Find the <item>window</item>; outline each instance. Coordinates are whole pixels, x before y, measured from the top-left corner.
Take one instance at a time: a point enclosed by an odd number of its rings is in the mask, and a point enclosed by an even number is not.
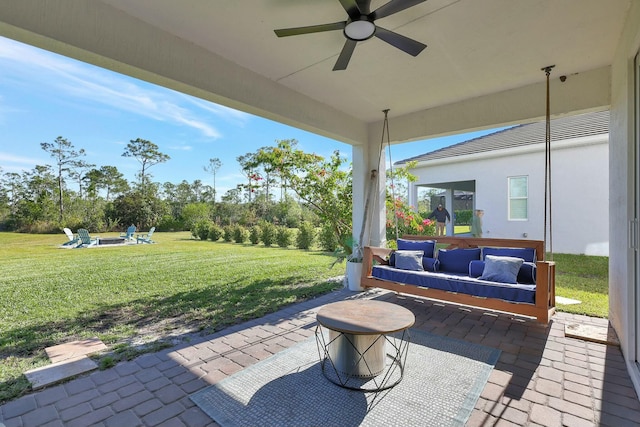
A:
[[[509,194],[508,213],[509,220],[528,220],[528,176],[520,176],[518,177],[508,177],[508,190]]]

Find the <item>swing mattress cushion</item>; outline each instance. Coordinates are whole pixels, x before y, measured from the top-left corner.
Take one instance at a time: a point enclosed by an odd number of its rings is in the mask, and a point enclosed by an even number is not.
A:
[[[487,298],[494,298],[519,303],[535,304],[536,285],[523,283],[510,284],[484,280],[464,274],[447,272],[420,271],[402,270],[389,265],[377,265],[372,268],[372,276],[377,279],[421,287],[429,288]]]

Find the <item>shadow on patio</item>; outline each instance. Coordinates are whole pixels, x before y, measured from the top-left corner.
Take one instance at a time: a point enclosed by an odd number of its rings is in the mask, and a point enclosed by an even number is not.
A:
[[[564,324],[580,322],[606,324],[606,320],[558,313],[547,327],[531,320],[428,300],[374,291],[358,294],[340,290],[309,301],[291,306],[262,318],[227,328],[210,336],[194,338],[191,342],[156,353],[146,354],[108,370],[100,371],[22,397],[0,406],[0,422],[6,426],[57,425],[77,426],[98,425],[158,425],[217,426],[189,399],[190,395],[313,335],[315,327],[315,314],[322,305],[348,298],[375,298],[402,305],[416,315],[415,329],[469,341],[500,349],[501,355],[466,425],[481,426],[636,426],[640,416],[640,404],[631,383],[619,348],[565,337]]]

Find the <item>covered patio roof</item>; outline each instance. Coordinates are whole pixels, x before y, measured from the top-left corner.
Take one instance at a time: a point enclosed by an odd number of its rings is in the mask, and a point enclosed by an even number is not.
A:
[[[91,0],[0,0],[0,35],[227,106],[353,145],[354,237],[369,226],[372,246],[384,240],[384,160],[378,152],[385,108],[390,110],[392,144],[470,131],[537,121],[545,116],[546,75],[541,69],[553,65],[550,82],[552,117],[610,109],[610,224],[610,269],[610,321],[618,333],[626,365],[636,389],[640,391],[640,325],[637,314],[640,309],[640,293],[636,265],[640,265],[637,186],[637,115],[640,32],[640,6],[633,0],[428,0],[390,0],[398,5],[416,4],[376,20],[375,24],[429,46],[415,58],[376,37],[358,43],[345,71],[331,71],[346,42],[341,30],[278,38],[273,30],[345,21],[348,8],[369,6],[367,0],[269,0],[212,2],[208,0]],[[377,188],[379,205],[373,209],[369,224],[363,214],[371,188]],[[370,10],[375,11],[388,0],[371,0]],[[376,186],[370,170],[378,170]]]
[[[478,129],[537,120],[544,116],[544,66],[556,65],[552,72],[553,116],[606,108],[610,102],[610,67],[631,0],[533,0],[518,3],[510,0],[430,0],[377,20],[376,24],[429,46],[415,58],[375,37],[357,44],[346,71],[331,71],[346,40],[341,30],[278,38],[272,30],[342,21],[348,17],[339,0],[319,0],[311,2],[273,0],[215,3],[204,0],[173,1],[159,0],[32,1],[0,0],[0,34],[17,40],[250,113],[291,125],[354,145],[378,140],[382,123],[382,109],[389,108],[393,127],[392,141],[408,141]],[[370,10],[378,9],[387,0],[371,0]]]

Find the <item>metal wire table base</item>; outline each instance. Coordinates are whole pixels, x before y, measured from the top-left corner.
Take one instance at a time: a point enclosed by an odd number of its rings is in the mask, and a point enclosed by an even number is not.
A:
[[[323,374],[328,380],[341,387],[352,390],[375,393],[392,388],[402,381],[404,373],[404,367],[408,353],[410,338],[409,328],[394,334],[371,335],[364,348],[360,344],[357,338],[362,336],[329,330],[330,334],[324,334],[322,325],[317,325],[315,333],[317,346]],[[381,346],[383,350],[382,370],[379,365],[379,356],[370,354],[380,350]],[[345,353],[352,357],[346,366],[344,360]],[[389,353],[384,352],[385,344],[393,350]],[[390,358],[390,364],[385,362]],[[335,346],[339,346],[337,352]]]

